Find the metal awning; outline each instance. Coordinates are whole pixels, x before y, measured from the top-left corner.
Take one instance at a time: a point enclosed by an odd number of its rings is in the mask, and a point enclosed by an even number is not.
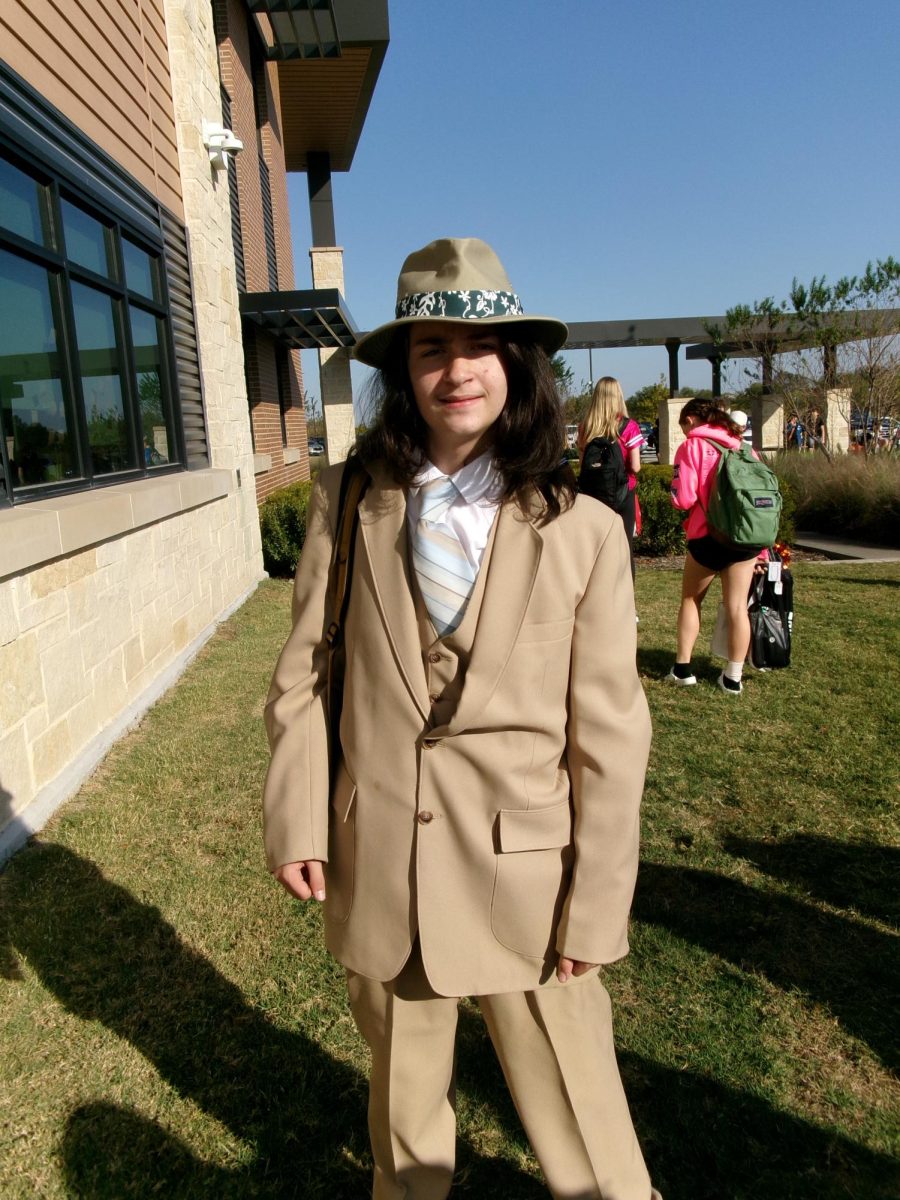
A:
[[[341,43],[335,16],[333,0],[247,0],[248,6],[267,45],[268,58],[275,60],[335,58],[341,56]]]
[[[254,324],[291,349],[321,349],[350,348],[356,343],[359,334],[340,291],[335,288],[282,292],[245,293],[240,296],[240,312],[244,321]]]
[[[389,43],[388,0],[245,0],[266,49],[267,57],[275,63],[286,170],[307,172],[309,154],[328,154],[330,172],[349,171]]]

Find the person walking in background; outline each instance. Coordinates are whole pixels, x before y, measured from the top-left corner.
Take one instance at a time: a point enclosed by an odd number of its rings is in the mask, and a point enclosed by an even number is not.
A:
[[[806,436],[805,445],[807,450],[814,450],[818,447],[827,448],[827,432],[825,420],[817,407],[812,407],[809,413],[806,428]]]
[[[624,462],[627,491],[621,506],[615,509],[623,522],[629,546],[631,574],[634,580],[634,539],[640,532],[640,511],[636,490],[637,485],[636,476],[641,468],[640,452],[644,439],[637,421],[628,417],[623,393],[618,380],[613,377],[603,377],[595,384],[589,409],[579,427],[577,446],[584,464],[586,452],[591,443],[597,438],[617,439]]]
[[[796,413],[791,413],[785,425],[785,445],[786,449],[795,451],[801,448],[804,436],[804,429]]]
[[[765,547],[735,548],[726,546],[711,536],[706,518],[713,481],[720,459],[716,445],[735,450],[741,448],[741,431],[728,414],[711,401],[696,399],[686,402],[678,419],[686,440],[676,450],[671,495],[675,507],[686,512],[684,523],[687,547],[682,583],[682,594],[677,623],[677,644],[675,661],[666,679],[676,685],[691,686],[697,682],[691,667],[692,652],[700,629],[702,603],[716,574],[721,576],[723,597],[728,619],[728,664],[718,678],[718,685],[726,694],[739,695],[742,690],[742,673],[750,642],[750,626],[747,609],[747,598],[756,563],[760,556],[766,557]]]
[[[272,755],[264,793],[268,868],[293,897],[324,902],[325,942],[347,971],[351,1011],[372,1055],[369,1108],[375,1200],[443,1200],[451,1189],[455,1157],[455,1044],[459,997],[476,996],[515,1104],[554,1198],[656,1200],[631,1121],[615,1058],[609,1000],[597,968],[627,953],[627,918],[638,867],[638,816],[650,738],[649,714],[636,669],[633,591],[622,524],[606,507],[575,495],[571,470],[559,460],[565,430],[549,356],[565,342],[566,326],[551,318],[526,316],[496,254],[480,239],[444,238],[409,255],[400,274],[395,319],[360,338],[354,355],[374,368],[380,413],[357,447],[371,482],[359,505],[345,631],[346,664],[339,729],[328,733],[329,579],[344,466],[326,468],[315,484],[295,585],[293,629],[276,667],[265,713]]]
[[[746,432],[749,421],[748,414],[742,410],[736,409],[730,411],[728,415],[740,431],[739,436],[743,437],[744,433]]]

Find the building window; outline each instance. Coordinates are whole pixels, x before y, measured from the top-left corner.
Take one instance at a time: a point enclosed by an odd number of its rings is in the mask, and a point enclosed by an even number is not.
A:
[[[286,415],[291,406],[290,372],[287,352],[283,346],[279,344],[276,348],[276,367],[282,446],[287,447],[288,443],[287,422]]]
[[[67,180],[0,144],[0,499],[15,502],[169,468],[182,462],[176,425],[170,326],[162,248],[123,219],[74,189]]]

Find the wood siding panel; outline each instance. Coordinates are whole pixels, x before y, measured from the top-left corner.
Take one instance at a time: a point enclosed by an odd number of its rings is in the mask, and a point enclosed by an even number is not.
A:
[[[8,64],[175,213],[182,215],[180,174],[162,6],[162,0],[140,0],[139,6],[128,0],[105,0],[103,6],[89,0],[6,0],[0,7],[0,41]]]

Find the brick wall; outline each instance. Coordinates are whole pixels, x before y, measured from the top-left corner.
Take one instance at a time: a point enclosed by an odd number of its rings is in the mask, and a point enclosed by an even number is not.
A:
[[[259,63],[250,48],[258,34],[242,0],[214,0],[222,82],[231,97],[233,130],[246,147],[236,160],[241,225],[248,293],[270,291],[262,190],[260,184],[260,155],[269,169],[279,291],[294,289],[293,253],[280,118],[277,64]],[[289,355],[289,381],[290,403],[285,420],[289,461],[285,461],[277,380],[276,347],[272,338],[245,326],[244,337],[248,394],[256,455],[271,457],[271,468],[256,475],[257,499],[259,503],[276,488],[310,477],[300,357],[296,350]],[[254,101],[254,65],[263,83],[258,105]],[[258,131],[256,120],[257,107],[263,119]]]

